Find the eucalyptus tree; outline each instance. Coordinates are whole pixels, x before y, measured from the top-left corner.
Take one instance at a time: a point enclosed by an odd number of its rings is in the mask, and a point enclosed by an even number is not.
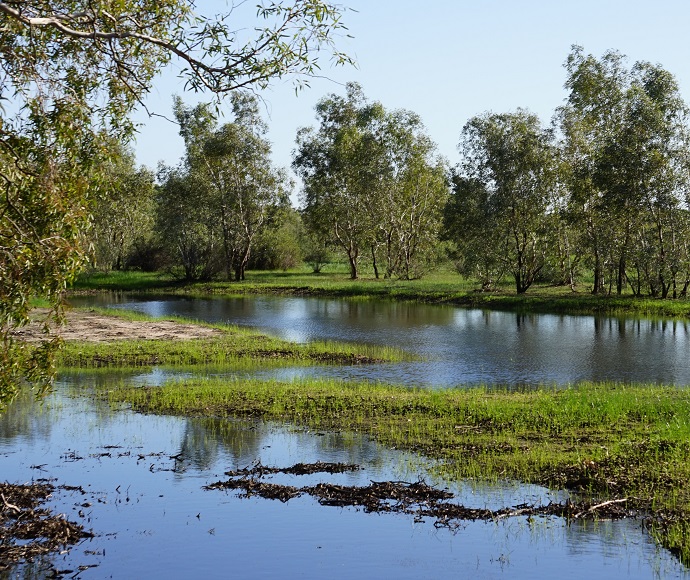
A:
[[[190,197],[186,209],[202,226],[197,230],[211,236],[215,233],[219,238],[214,242],[223,252],[223,264],[228,278],[243,279],[255,239],[265,226],[277,207],[288,205],[288,191],[291,185],[284,172],[273,167],[270,157],[271,147],[265,136],[267,128],[260,115],[256,96],[243,92],[236,92],[231,96],[234,120],[219,126],[210,104],[203,103],[191,108],[184,105],[179,97],[175,99],[174,112],[185,142],[186,154],[179,170],[197,193]],[[161,213],[169,213],[171,209],[161,205]]]
[[[301,217],[298,211],[286,203],[275,207],[270,213],[267,225],[257,236],[249,266],[252,269],[274,270],[279,269],[284,271],[301,265],[305,256],[303,247],[304,231]]]
[[[304,262],[311,266],[313,273],[317,274],[321,272],[323,267],[332,262],[335,258],[330,240],[318,232],[310,231],[304,226],[302,221],[301,235],[299,239],[302,257]]]
[[[688,259],[681,241],[688,237],[686,204],[690,190],[690,133],[688,129],[688,109],[681,96],[677,83],[671,74],[658,65],[637,62],[632,69],[632,82],[627,94],[624,124],[619,138],[609,149],[615,157],[612,163],[605,165],[605,170],[612,174],[606,181],[616,193],[622,191],[632,200],[642,218],[635,221],[640,240],[648,239],[647,251],[637,253],[647,258],[644,265],[650,294],[666,298],[671,290],[673,297],[677,295],[678,273],[688,268]],[[644,230],[653,233],[653,237],[645,236]]]
[[[672,75],[659,66],[641,62],[628,69],[623,55],[611,50],[600,59],[584,54],[581,47],[574,47],[566,63],[568,74],[566,85],[570,92],[566,105],[558,111],[557,117],[563,136],[563,150],[570,167],[568,208],[572,219],[581,225],[594,273],[594,293],[602,291],[607,269],[610,289],[615,278],[617,292],[621,293],[629,277],[630,260],[635,271],[638,290],[640,275],[650,282],[649,268],[653,269],[655,281],[649,285],[651,292],[666,295],[673,285],[679,264],[669,261],[671,254],[667,250],[675,235],[669,228],[676,223],[669,215],[678,215],[688,191],[688,146],[687,109],[680,96],[677,84]],[[649,237],[650,226],[656,233],[656,241]]]
[[[293,167],[303,180],[302,215],[307,228],[318,236],[329,239],[346,254],[352,280],[358,277],[361,254],[374,246],[376,239],[376,226],[380,193],[386,175],[384,169],[385,157],[381,141],[376,135],[386,115],[381,103],[368,103],[360,86],[355,83],[347,83],[345,98],[331,93],[316,104],[316,112],[320,125],[317,132],[312,128],[301,128],[297,135],[297,147],[293,159]]]
[[[489,113],[470,119],[463,129],[463,138],[460,147],[463,158],[455,181],[454,202],[452,206],[458,209],[468,208],[476,224],[459,233],[461,242],[469,251],[465,259],[477,266],[499,271],[498,263],[513,275],[518,294],[526,292],[544,267],[553,231],[553,198],[556,182],[556,167],[557,155],[551,131],[543,128],[538,117],[521,108],[514,113],[497,114]],[[460,223],[468,224],[469,213]],[[482,253],[485,257],[478,259],[476,255]]]
[[[426,134],[422,122],[416,114],[404,110],[389,112],[379,103],[367,101],[359,84],[349,83],[346,97],[330,95],[320,101],[316,108],[320,124],[319,129],[308,128],[299,130],[293,166],[303,179],[303,216],[309,230],[322,239],[329,239],[347,255],[351,278],[357,278],[359,259],[365,251],[370,253],[377,278],[378,274],[379,254],[383,256],[386,276],[408,278],[420,275],[425,260],[437,245],[443,210],[448,194],[447,176],[444,162],[434,156],[435,145]]]
[[[447,168],[443,159],[434,156],[436,146],[426,133],[418,115],[401,109],[387,114],[381,133],[384,146],[386,176],[380,192],[381,196],[378,227],[385,251],[387,277],[396,276],[406,279],[420,276],[437,248],[443,220],[443,210],[447,202],[449,193]]]
[[[500,225],[500,216],[494,212],[491,206],[491,192],[480,180],[454,171],[452,175],[452,191],[444,211],[443,238],[453,242],[454,247],[451,253],[457,270],[462,275],[475,278],[480,282],[483,291],[491,291],[506,275],[508,263],[505,259],[509,252],[506,238]]]
[[[14,331],[29,320],[29,297],[36,294],[49,298],[53,313],[45,319],[46,329],[60,313],[61,297],[66,285],[86,259],[84,236],[90,217],[88,200],[98,190],[100,162],[109,155],[95,135],[103,131],[122,137],[134,129],[128,115],[150,89],[157,72],[174,57],[181,63],[181,74],[190,89],[222,94],[241,88],[263,88],[272,79],[295,73],[309,76],[317,70],[320,52],[327,49],[340,64],[350,60],[334,48],[334,40],[341,28],[339,7],[323,0],[297,0],[262,4],[252,17],[259,22],[248,28],[237,27],[235,7],[228,14],[207,18],[197,13],[192,0],[123,0],[116,2],[76,0],[26,0],[0,3],[0,98],[12,104],[0,110],[0,176],[3,190],[0,205],[0,402],[11,398],[23,379],[45,382],[51,378],[52,355],[60,340],[46,340],[38,348],[15,339]]]
[[[103,175],[100,191],[95,195],[92,205],[93,223],[86,237],[92,245],[91,260],[92,267],[105,271],[123,269],[135,251],[143,252],[144,246],[150,245],[156,213],[155,202],[154,173],[146,167],[136,167],[133,152],[127,149],[117,142],[112,142],[109,146],[109,158],[104,161],[100,170]]]
[[[565,86],[570,92],[566,104],[557,111],[556,118],[563,136],[562,151],[567,164],[566,180],[568,185],[567,216],[581,236],[581,245],[587,249],[594,277],[592,293],[600,293],[604,288],[606,269],[612,270],[615,259],[615,245],[620,245],[618,221],[611,206],[607,204],[599,187],[601,176],[598,170],[601,153],[608,139],[616,134],[621,123],[620,115],[625,86],[628,82],[628,75],[623,56],[615,51],[609,51],[599,60],[590,55],[585,55],[582,48],[574,46],[565,64],[568,76]]]
[[[159,167],[158,178],[161,183],[157,195],[156,230],[170,260],[170,272],[177,277],[188,281],[201,280],[210,280],[222,270],[224,265],[221,235],[216,212],[209,202],[207,192],[202,185],[201,181],[187,171],[183,164],[176,167]]]

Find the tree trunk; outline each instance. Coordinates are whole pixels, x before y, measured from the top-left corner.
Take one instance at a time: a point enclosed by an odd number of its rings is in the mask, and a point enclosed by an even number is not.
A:
[[[599,294],[603,290],[604,282],[602,274],[602,268],[600,256],[599,251],[595,250],[594,280],[594,286],[593,284],[592,294]]]
[[[358,279],[357,258],[351,255],[348,255],[350,270],[350,278],[353,280]]]
[[[672,296],[672,298],[675,299],[677,298],[677,273],[673,271],[672,284],[673,291]]]
[[[515,285],[516,283],[516,290],[517,294],[521,294],[525,292],[526,290],[523,286],[523,281],[520,268],[518,267],[519,268],[514,271]]]
[[[245,271],[250,258],[251,251],[251,247],[250,242],[245,248],[243,252],[241,257],[236,265],[235,270],[235,281],[241,281],[245,280]]]
[[[372,258],[373,267],[375,275],[375,279],[379,280],[379,272],[378,270],[376,257],[375,246],[372,244],[371,248]]]
[[[622,294],[623,286],[624,288],[626,273],[625,275],[626,265],[625,254],[623,253],[619,260],[617,276],[617,283],[616,287],[618,296]]]

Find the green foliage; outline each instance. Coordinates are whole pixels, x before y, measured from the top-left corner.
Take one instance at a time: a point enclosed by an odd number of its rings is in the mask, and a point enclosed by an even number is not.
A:
[[[349,262],[351,279],[358,278],[361,258],[369,255],[378,277],[379,256],[383,256],[386,277],[410,278],[420,276],[437,241],[441,222],[441,210],[447,198],[446,171],[443,161],[433,157],[435,146],[426,134],[418,116],[408,111],[387,112],[380,103],[367,101],[360,86],[355,83],[348,83],[346,98],[333,94],[322,99],[315,108],[321,124],[316,132],[313,128],[301,128],[297,137],[298,146],[292,165],[304,180],[304,221],[317,250],[330,244],[344,252]]]
[[[91,204],[93,224],[88,236],[93,248],[91,263],[94,268],[104,271],[125,269],[138,252],[139,256],[152,246],[154,215],[155,217],[154,177],[151,171],[144,167],[135,169],[133,152],[124,150],[121,143],[113,141],[109,147],[109,159],[102,164],[101,171],[103,175],[101,189]]]
[[[568,98],[566,104],[558,109],[553,124],[561,130],[558,143],[552,131],[542,129],[537,118],[523,110],[508,114],[488,113],[470,120],[465,126],[461,146],[463,160],[453,176],[454,194],[446,208],[444,236],[456,245],[452,256],[461,274],[477,276],[484,290],[492,289],[507,271],[514,275],[517,293],[523,293],[540,278],[575,289],[578,275],[587,267],[593,272],[593,293],[623,293],[627,286],[636,296],[645,293],[663,298],[685,296],[690,286],[690,233],[687,207],[690,188],[690,135],[687,109],[673,76],[658,65],[640,62],[628,69],[623,55],[611,50],[599,59],[584,53],[581,47],[574,47],[566,62]]]
[[[164,167],[159,170],[159,179],[162,183],[158,191],[157,200],[156,229],[166,251],[171,257],[170,274],[188,281],[211,279],[223,270],[223,259],[219,228],[214,209],[208,202],[206,192],[193,177],[180,167],[174,168]]]
[[[59,317],[61,296],[66,285],[82,266],[86,257],[84,236],[89,224],[89,200],[98,198],[102,179],[102,162],[109,160],[104,134],[126,139],[133,129],[129,114],[151,88],[154,77],[174,54],[183,63],[181,73],[189,88],[221,94],[241,88],[264,87],[270,80],[294,73],[307,76],[316,73],[321,49],[329,50],[336,63],[348,63],[351,59],[334,48],[334,38],[342,27],[339,7],[322,0],[295,0],[290,3],[264,3],[253,16],[258,22],[250,34],[237,33],[236,12],[244,3],[217,17],[207,18],[195,12],[193,3],[183,0],[123,0],[114,2],[36,0],[28,2],[0,2],[0,69],[0,99],[12,99],[13,106],[0,110],[0,174],[3,190],[0,202],[0,338],[3,347],[0,369],[0,406],[13,396],[23,380],[50,382],[52,343],[36,349],[15,341],[11,332],[28,321],[29,298],[34,295],[50,298],[55,317]]]
[[[335,260],[334,254],[328,240],[323,236],[316,232],[310,231],[303,226],[300,239],[300,244],[304,262],[310,266],[313,273],[321,273],[323,267]]]
[[[508,255],[502,230],[498,225],[497,216],[492,214],[487,206],[488,196],[485,186],[479,180],[467,178],[454,172],[452,179],[453,183],[453,192],[444,210],[444,221],[443,236],[455,244],[450,253],[459,274],[480,280],[482,291],[491,291],[500,284],[507,270],[507,261],[503,258]]]
[[[186,147],[186,155],[182,165],[175,169],[161,168],[160,175],[162,186],[159,201],[159,231],[169,250],[183,265],[185,280],[209,279],[223,268],[228,278],[243,279],[256,240],[272,218],[277,216],[279,207],[287,205],[289,182],[283,171],[274,168],[270,160],[270,144],[265,138],[266,127],[259,115],[257,98],[252,95],[238,92],[232,95],[234,122],[219,126],[209,104],[200,104],[193,108],[185,107],[180,98],[175,99],[174,110]]]
[[[302,264],[303,256],[303,249],[300,243],[304,235],[304,230],[300,214],[291,207],[279,207],[272,214],[265,227],[257,235],[255,246],[249,265],[251,269],[272,270],[286,270],[298,267]]]
[[[588,260],[594,271],[594,292],[604,292],[606,277],[619,295],[628,281],[632,282],[633,291],[640,294],[644,282],[651,295],[675,295],[686,292],[690,258],[684,241],[688,233],[685,206],[690,185],[690,133],[688,129],[688,111],[673,76],[658,65],[638,61],[630,70],[619,52],[609,51],[600,60],[585,54],[581,47],[574,47],[566,64],[568,75],[566,86],[570,91],[567,103],[558,112],[557,118],[563,133],[563,158],[566,163],[565,177],[569,192],[564,205],[569,220],[580,237],[580,244],[588,253]]]
[[[463,129],[461,174],[455,177],[454,202],[446,209],[447,223],[452,224],[462,249],[463,271],[474,269],[482,276],[482,286],[488,288],[507,270],[514,276],[517,293],[524,293],[533,283],[544,266],[551,234],[550,204],[556,177],[554,163],[556,152],[550,132],[542,128],[538,118],[523,109],[511,114],[488,114],[472,118]]]
[[[376,198],[375,186],[380,177],[378,163],[380,159],[380,148],[372,133],[383,116],[383,107],[378,103],[368,103],[360,86],[354,83],[348,83],[346,98],[333,94],[322,99],[316,106],[316,112],[321,124],[318,132],[311,128],[300,128],[297,137],[297,149],[292,166],[304,179],[303,212],[306,228],[321,238],[331,240],[346,254],[350,267],[351,279],[357,279],[360,256],[367,248],[367,242],[371,238],[375,214],[369,204]]]

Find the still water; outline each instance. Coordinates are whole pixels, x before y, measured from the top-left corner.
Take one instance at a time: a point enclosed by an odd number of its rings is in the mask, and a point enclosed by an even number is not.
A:
[[[97,535],[65,553],[1,574],[0,578],[45,578],[51,566],[80,578],[227,578],[554,578],[653,578],[688,577],[688,572],[667,552],[658,548],[636,521],[566,523],[558,518],[510,518],[496,522],[463,522],[457,530],[437,529],[433,523],[398,514],[369,514],[350,508],[324,507],[305,496],[286,503],[256,498],[242,498],[230,491],[206,491],[203,486],[225,478],[224,472],[260,462],[281,467],[317,461],[358,463],[363,471],[336,475],[274,476],[275,482],[301,486],[323,481],[355,486],[383,480],[431,481],[422,458],[379,446],[365,437],[344,433],[307,432],[276,423],[147,416],[112,408],[84,394],[114,382],[155,383],[165,379],[165,371],[146,373],[74,373],[62,376],[55,392],[41,405],[26,397],[17,400],[0,420],[0,479],[19,483],[49,478],[56,485],[81,486],[85,492],[59,490],[51,501],[54,509],[86,524]],[[344,376],[432,386],[480,383],[528,384],[603,379],[690,383],[687,359],[688,327],[682,323],[553,316],[530,316],[421,305],[336,300],[259,298],[222,300],[149,299],[113,295],[106,298],[80,298],[75,304],[130,308],[160,316],[176,314],[204,320],[249,325],[292,340],[332,339],[396,346],[425,356],[426,362],[319,370]],[[564,497],[540,487],[509,483],[487,487],[463,481],[450,487],[458,504],[496,509],[523,503],[541,504]],[[289,377],[302,371],[280,370]]]
[[[309,497],[285,502],[238,497],[232,492],[203,490],[203,486],[225,478],[224,472],[261,461],[264,465],[288,466],[298,462],[337,461],[361,464],[363,471],[334,475],[274,477],[273,481],[300,486],[323,480],[350,486],[391,479],[413,482],[425,473],[423,459],[379,446],[365,437],[343,433],[304,432],[283,425],[226,420],[144,416],[125,410],[114,410],[81,394],[91,383],[88,373],[65,380],[41,407],[26,397],[18,400],[0,420],[0,463],[2,479],[23,483],[46,477],[58,485],[81,486],[86,493],[60,490],[51,501],[53,509],[85,523],[96,535],[62,554],[1,574],[0,578],[46,578],[51,565],[78,578],[408,578],[553,578],[568,579],[653,578],[688,577],[687,571],[666,551],[658,549],[636,521],[566,523],[558,518],[516,518],[492,522],[464,522],[456,531],[435,528],[432,521],[419,521],[401,514],[369,514],[350,508],[322,507]],[[465,482],[449,488],[465,506],[498,508],[526,502],[538,504],[564,498],[539,487],[506,483],[486,488]]]
[[[505,384],[510,385],[563,384],[586,380],[610,380],[630,382],[654,382],[682,385],[690,384],[690,321],[672,321],[606,317],[520,314],[443,306],[377,301],[352,301],[328,299],[259,297],[217,299],[149,298],[112,294],[103,296],[74,298],[73,304],[83,306],[103,306],[132,309],[156,316],[178,315],[211,322],[222,322],[255,327],[274,335],[300,342],[321,339],[394,346],[421,355],[425,361],[402,364],[339,368],[284,370],[274,373],[286,377],[318,373],[353,379],[377,380],[397,384],[429,386],[453,386],[461,384]]]

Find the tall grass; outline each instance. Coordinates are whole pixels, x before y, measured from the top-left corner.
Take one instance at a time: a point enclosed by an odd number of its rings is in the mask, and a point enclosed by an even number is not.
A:
[[[109,272],[86,272],[79,276],[72,284],[72,289],[85,290],[124,290],[128,291],[143,290],[174,286],[176,282],[174,278],[168,274],[161,272],[119,271],[111,271]]]

